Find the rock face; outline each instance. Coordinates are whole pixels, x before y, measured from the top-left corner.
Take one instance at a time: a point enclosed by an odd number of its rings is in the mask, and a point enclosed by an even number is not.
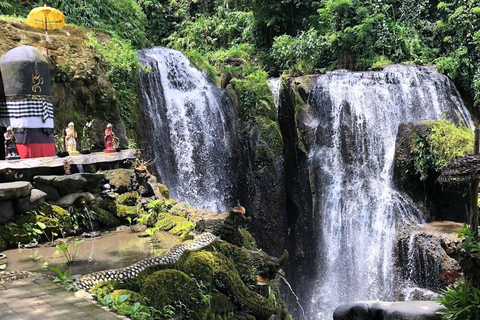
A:
[[[421,181],[419,174],[415,173],[413,153],[419,139],[424,140],[431,133],[429,128],[433,121],[422,121],[404,124],[399,126],[395,148],[394,171],[394,182],[398,189],[408,194],[415,202],[418,207],[422,209],[427,214],[429,219],[438,221],[445,220],[460,222],[466,222],[466,206],[467,200],[463,197],[464,189],[464,185],[442,185],[436,181],[440,173],[433,170],[428,170],[428,175],[425,181]]]
[[[364,302],[360,301],[339,306],[335,311],[333,316],[334,320],[408,320],[412,319],[419,320],[441,320],[441,316],[435,313],[438,311],[445,310],[443,306],[436,302],[430,301],[391,302],[371,301]]]
[[[436,292],[461,279],[462,275],[459,263],[448,254],[459,250],[458,245],[461,241],[456,234],[462,229],[462,225],[458,223],[442,221],[419,225],[416,229],[403,233],[400,237],[397,244],[398,268],[402,273],[402,278],[406,279],[408,284],[403,287],[401,292],[397,294],[398,299],[415,300],[424,300],[432,297],[433,291]]]

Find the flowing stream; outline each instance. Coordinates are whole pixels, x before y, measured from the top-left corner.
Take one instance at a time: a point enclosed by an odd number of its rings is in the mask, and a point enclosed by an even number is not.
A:
[[[395,281],[394,272],[394,247],[397,226],[422,222],[422,213],[392,187],[392,169],[397,128],[400,123],[445,117],[466,124],[472,123],[456,89],[447,78],[435,72],[434,68],[418,68],[414,66],[393,65],[380,72],[334,72],[319,76],[310,96],[313,116],[307,124],[315,131],[315,140],[309,155],[315,195],[314,204],[319,236],[318,249],[320,253],[317,265],[319,272],[315,284],[315,294],[312,298],[310,312],[313,319],[331,319],[334,309],[341,304],[357,300],[393,299]]]
[[[145,143],[151,156],[155,158],[155,165],[161,181],[168,186],[173,197],[187,202],[192,205],[206,209],[225,210],[230,203],[229,198],[232,181],[232,147],[235,143],[235,124],[233,110],[228,103],[225,94],[209,83],[205,74],[191,66],[187,57],[175,50],[164,48],[154,48],[138,52],[141,64],[151,70],[140,74],[141,98],[141,108],[145,122],[145,127],[149,128]]]

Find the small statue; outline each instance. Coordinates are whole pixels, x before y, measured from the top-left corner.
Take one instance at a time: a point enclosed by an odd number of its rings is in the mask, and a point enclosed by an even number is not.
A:
[[[71,173],[71,167],[69,163],[69,159],[67,158],[66,157],[63,161],[63,165],[65,173],[65,175],[70,175]]]
[[[116,152],[115,146],[114,145],[114,141],[115,135],[112,128],[112,124],[109,123],[106,128],[105,131],[104,139],[105,143],[105,147],[104,152],[109,153]]]
[[[220,238],[223,240],[240,247],[245,245],[245,241],[243,237],[238,228],[246,225],[252,221],[252,217],[245,217],[245,208],[241,206],[239,202],[238,202],[237,206],[230,209],[229,214],[223,222],[223,224],[220,229]]]
[[[5,159],[8,160],[20,159],[20,157],[17,152],[16,143],[16,138],[14,134],[13,129],[10,125],[4,135],[5,140],[4,145],[5,143],[5,155],[6,155]]]
[[[70,155],[78,155],[79,153],[76,149],[76,143],[77,133],[74,128],[74,123],[70,122],[65,130],[66,134],[65,140],[66,146],[66,150],[69,154]]]

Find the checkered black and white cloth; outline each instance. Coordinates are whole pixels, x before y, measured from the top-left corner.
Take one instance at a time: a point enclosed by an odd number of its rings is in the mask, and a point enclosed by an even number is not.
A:
[[[0,101],[0,118],[18,118],[37,117],[41,117],[44,123],[50,118],[53,119],[54,115],[53,110],[53,104],[49,102],[41,100],[21,100],[19,101]]]

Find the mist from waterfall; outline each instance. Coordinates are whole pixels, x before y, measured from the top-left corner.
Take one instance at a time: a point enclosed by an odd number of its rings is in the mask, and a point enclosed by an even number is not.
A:
[[[392,171],[397,127],[401,123],[445,117],[467,125],[472,123],[457,91],[447,78],[439,74],[432,68],[398,65],[393,65],[379,72],[334,72],[319,76],[310,96],[313,116],[306,124],[315,131],[315,141],[309,154],[315,196],[314,204],[319,242],[318,277],[315,282],[315,294],[310,302],[310,316],[316,319],[331,319],[334,309],[341,304],[357,300],[393,300],[395,282],[394,265],[394,248],[397,226],[422,222],[422,213],[404,196],[395,190],[392,183]]]
[[[235,122],[232,109],[228,104],[224,94],[209,82],[205,74],[190,65],[188,58],[178,51],[165,48],[153,48],[139,52],[140,64],[149,69],[140,73],[141,101],[141,109],[149,133],[146,138],[145,144],[150,153],[155,159],[155,164],[161,182],[168,186],[172,196],[197,207],[221,211],[226,209],[231,204],[228,199],[233,178],[231,157],[235,136]]]

